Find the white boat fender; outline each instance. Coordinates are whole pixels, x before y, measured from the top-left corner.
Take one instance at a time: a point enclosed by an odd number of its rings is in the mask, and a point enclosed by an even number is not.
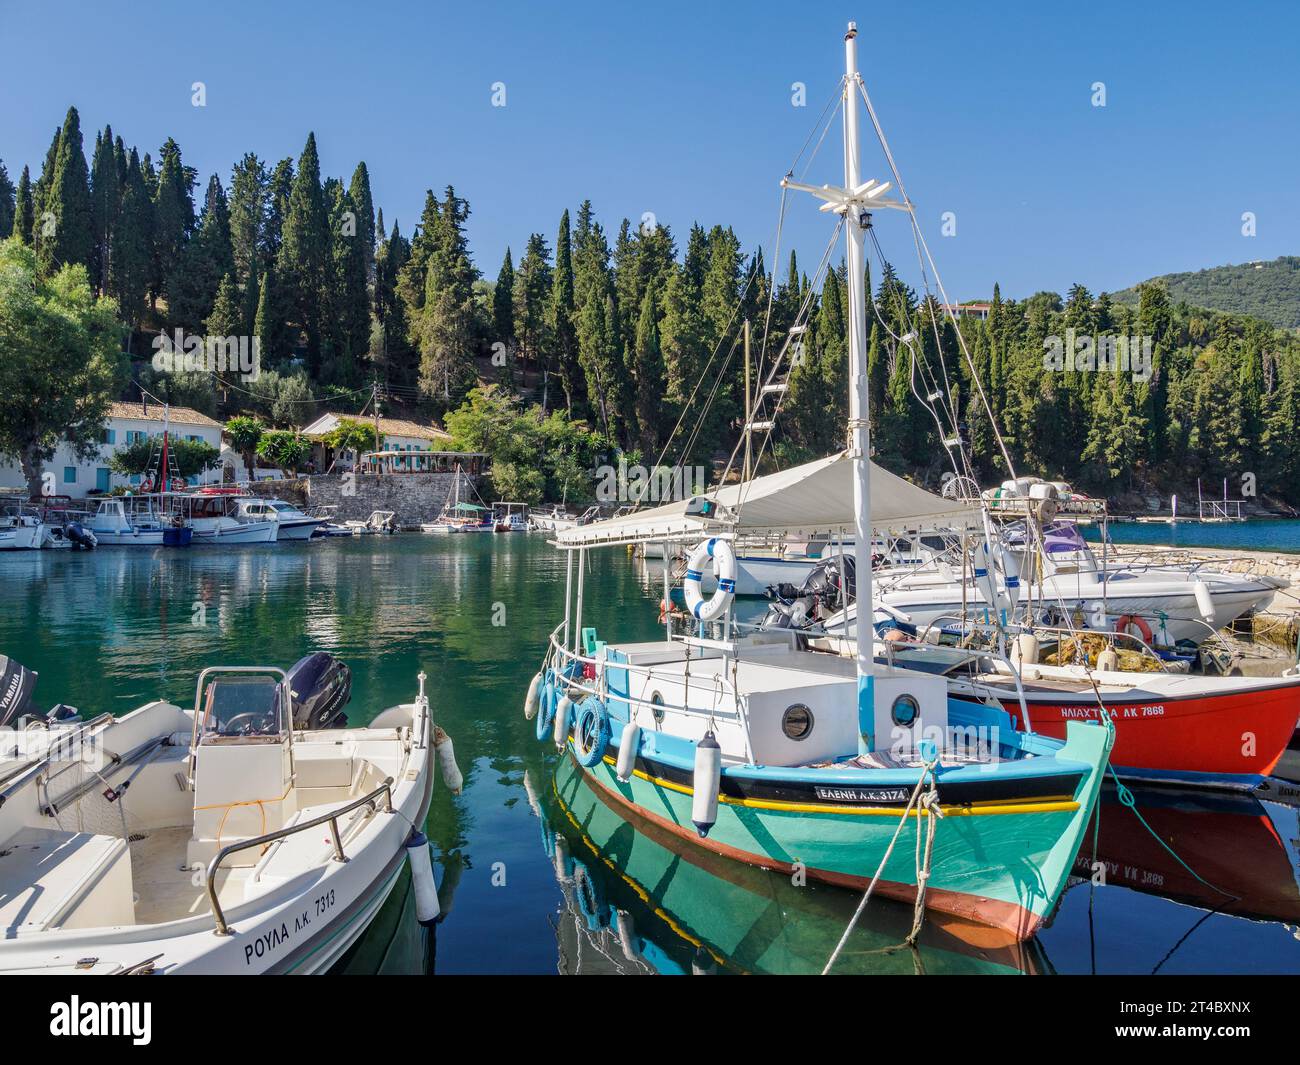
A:
[[[683,584],[683,591],[688,611],[695,619],[708,623],[723,614],[735,594],[736,560],[730,542],[717,538],[710,538],[697,546],[689,558]],[[717,587],[710,599],[704,601],[702,589],[703,570],[711,559],[717,581]]]
[[[626,784],[632,776],[640,746],[641,730],[635,721],[629,721],[624,727],[621,734],[619,752],[616,768],[617,779]]]
[[[716,822],[721,770],[721,749],[712,731],[708,731],[696,747],[693,782],[692,820],[701,839],[706,837]]]
[[[1112,647],[1108,646],[1098,654],[1096,665],[1097,670],[1103,672],[1113,672],[1118,670],[1118,656],[1116,651]]]
[[[1011,657],[1014,663],[1019,664],[1033,665],[1038,663],[1040,650],[1039,641],[1035,634],[1031,632],[1022,632],[1016,638],[1012,646]]]
[[[543,684],[539,702],[539,709],[535,721],[535,730],[536,738],[541,741],[551,734],[554,712],[558,688],[550,682]]]
[[[524,713],[526,720],[533,720],[539,709],[541,691],[543,676],[539,670],[532,679],[524,703]]]
[[[590,696],[578,706],[573,729],[575,754],[580,764],[587,768],[591,768],[600,763],[604,757],[611,738],[611,724],[604,702],[598,697]]]
[[[563,751],[568,739],[570,729],[573,700],[566,694],[560,699],[555,712],[553,737],[557,750]]]
[[[1002,543],[997,546],[997,556],[1003,578],[1006,594],[1013,610],[1018,603],[1021,589],[1019,569],[1014,553]]]
[[[423,925],[429,925],[439,918],[441,911],[432,865],[429,843],[425,835],[414,829],[405,843],[416,904],[416,919]]]
[[[435,726],[434,733],[434,747],[439,759],[439,764],[444,782],[453,794],[460,795],[464,785],[464,778],[456,762],[453,743],[449,735],[439,726]]]
[[[1194,579],[1193,584],[1193,590],[1198,609],[1203,620],[1212,627],[1214,626],[1215,612],[1213,600],[1207,585],[1199,579]]]

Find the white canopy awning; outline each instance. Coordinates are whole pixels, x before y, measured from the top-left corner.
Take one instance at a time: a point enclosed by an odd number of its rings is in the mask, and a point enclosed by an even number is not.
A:
[[[707,495],[723,508],[716,517],[687,514],[688,501],[676,502],[560,532],[556,539],[562,547],[666,540],[690,540],[712,535],[762,536],[771,535],[810,537],[815,534],[851,533],[854,525],[853,498],[853,464],[846,451],[833,456],[739,484],[729,485]],[[873,464],[870,468],[872,524],[876,532],[887,533],[974,526],[980,523],[980,508],[957,500],[943,499]]]

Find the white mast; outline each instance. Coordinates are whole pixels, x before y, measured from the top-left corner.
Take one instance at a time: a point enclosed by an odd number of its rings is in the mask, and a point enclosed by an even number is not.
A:
[[[870,214],[861,208],[846,215],[849,324],[849,378],[850,382],[849,447],[854,473],[856,628],[856,659],[858,688],[859,748],[865,754],[866,736],[874,732],[874,691],[873,678],[874,638],[872,584],[872,540],[869,468],[870,464],[869,395],[866,355],[866,319],[864,245],[866,227],[870,224]],[[859,185],[857,30],[856,23],[850,23],[845,38],[845,58],[846,66],[844,147],[846,188],[853,190]]]
[[[855,657],[858,681],[859,748],[864,752],[868,749],[867,737],[874,732],[874,699],[873,676],[874,642],[871,557],[869,401],[866,356],[865,234],[871,225],[871,212],[881,209],[911,210],[908,203],[883,198],[892,183],[871,179],[860,183],[858,125],[859,97],[863,87],[857,68],[856,23],[850,23],[845,36],[844,125],[844,187],[812,186],[784,178],[783,187],[807,192],[825,202],[820,210],[842,215],[847,231],[850,408],[848,446],[854,469],[855,583],[857,610]]]

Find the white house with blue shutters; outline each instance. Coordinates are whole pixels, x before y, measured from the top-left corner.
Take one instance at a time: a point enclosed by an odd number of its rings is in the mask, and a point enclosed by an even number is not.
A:
[[[108,460],[118,448],[139,438],[162,435],[164,423],[162,406],[153,402],[112,402],[97,454],[88,460],[76,456],[67,445],[61,445],[44,470],[54,478],[53,493],[79,499],[93,494],[105,494],[115,487],[132,487],[141,483],[140,475],[128,477],[112,472]],[[190,408],[171,407],[168,413],[168,430],[171,437],[205,441],[220,451],[221,447],[222,424]],[[0,488],[26,486],[21,469],[16,460],[0,457]],[[218,468],[204,472],[199,482],[221,482],[222,470]]]

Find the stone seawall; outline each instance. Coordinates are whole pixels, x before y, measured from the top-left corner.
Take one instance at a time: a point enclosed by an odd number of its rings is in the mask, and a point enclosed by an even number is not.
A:
[[[365,520],[374,511],[393,511],[399,525],[413,525],[434,520],[448,503],[456,497],[456,477],[460,477],[459,498],[463,501],[476,500],[476,477],[452,472],[414,472],[397,474],[314,474],[291,480],[260,481],[250,489],[259,496],[281,498],[301,507],[335,506],[337,520]]]

